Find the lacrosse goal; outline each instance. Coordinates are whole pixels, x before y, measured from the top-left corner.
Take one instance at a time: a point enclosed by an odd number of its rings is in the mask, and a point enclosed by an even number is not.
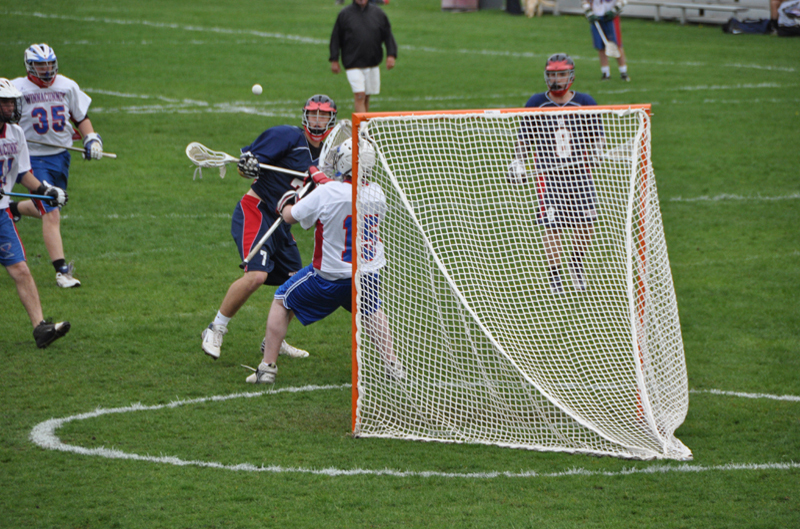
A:
[[[651,160],[649,105],[546,109],[517,109],[353,115],[354,144],[368,142],[378,155],[370,175],[360,175],[354,186],[354,234],[353,429],[355,436],[482,444],[640,459],[692,459],[691,451],[673,435],[685,418],[688,406],[687,376],[677,308]],[[571,227],[561,228],[561,292],[553,288],[540,211],[550,176],[579,173],[592,181],[597,201],[590,242],[582,254],[584,290],[572,282],[567,264],[575,243]],[[553,123],[591,124],[597,142],[572,145],[570,173],[543,159],[535,143],[546,141],[530,129]],[[374,340],[361,308],[378,296],[391,338]],[[370,249],[379,235],[387,258],[378,283],[362,281],[369,270]],[[382,211],[371,211],[370,187],[377,182],[387,197]],[[396,355],[402,376],[394,376],[385,359]],[[520,139],[528,138],[530,152],[521,157]],[[508,170],[522,163],[524,179]]]

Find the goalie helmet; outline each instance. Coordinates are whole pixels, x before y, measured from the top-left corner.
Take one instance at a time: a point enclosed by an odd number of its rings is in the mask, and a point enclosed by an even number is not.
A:
[[[546,83],[550,92],[557,97],[563,96],[569,89],[573,83],[575,78],[574,72],[575,68],[574,62],[569,55],[562,53],[558,53],[550,56],[547,60],[544,75]]]
[[[339,181],[352,179],[352,139],[348,138],[338,146],[335,150],[332,164],[334,171],[332,178]],[[361,142],[359,148],[359,174],[365,177],[369,175],[375,164],[376,158],[374,149],[368,142]]]
[[[0,123],[18,123],[21,117],[22,99],[22,94],[8,79],[0,78]]]
[[[46,44],[33,44],[25,51],[24,58],[29,79],[40,87],[45,88],[51,85],[55,79],[58,72],[58,64],[56,56],[52,48]]]
[[[317,94],[308,99],[303,109],[303,114],[302,123],[306,132],[313,141],[322,141],[330,133],[336,122],[337,108],[335,102],[328,95]]]

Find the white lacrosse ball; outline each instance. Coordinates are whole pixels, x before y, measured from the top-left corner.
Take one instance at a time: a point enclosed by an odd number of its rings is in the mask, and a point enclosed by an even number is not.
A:
[[[255,84],[252,86],[252,90],[253,94],[258,95],[262,94],[263,90],[262,86],[259,84]]]
[[[514,185],[518,185],[523,184],[527,182],[527,176],[525,166],[521,160],[515,159],[510,164],[508,168],[507,176],[507,180],[510,184]]]

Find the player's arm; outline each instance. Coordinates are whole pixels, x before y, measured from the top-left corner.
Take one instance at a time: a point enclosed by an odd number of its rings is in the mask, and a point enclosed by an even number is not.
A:
[[[77,123],[78,130],[83,138],[84,154],[84,159],[89,160],[102,158],[103,150],[103,145],[101,137],[94,130],[91,120],[87,117]]]
[[[21,184],[33,193],[50,197],[50,199],[45,201],[52,207],[62,206],[66,204],[68,200],[67,194],[63,189],[41,182],[35,177],[31,171],[28,171],[18,178],[17,182]]]

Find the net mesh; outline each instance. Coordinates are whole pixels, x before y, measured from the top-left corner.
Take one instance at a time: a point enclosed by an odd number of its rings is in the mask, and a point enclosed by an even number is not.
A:
[[[539,450],[577,452],[641,459],[691,459],[691,452],[673,434],[685,418],[689,396],[677,308],[650,157],[650,120],[645,108],[620,109],[586,108],[545,112],[527,111],[376,117],[361,123],[360,136],[377,150],[378,162],[369,178],[357,181],[358,230],[355,238],[357,307],[378,296],[392,338],[373,339],[365,326],[371,322],[360,310],[355,311],[357,370],[356,436],[489,444]],[[570,181],[566,175],[590,175],[596,197],[596,218],[581,259],[576,225],[559,227],[561,293],[551,286],[552,253],[544,247],[548,232],[538,214],[545,214],[547,186]],[[370,262],[364,251],[375,243],[374,216],[380,216],[379,234],[387,258],[378,283],[362,281]],[[371,182],[381,185],[387,202],[374,212],[374,200],[367,200]],[[571,267],[580,259],[585,290],[572,281]],[[386,359],[396,357],[404,376],[392,376]],[[560,129],[572,132],[551,142]],[[513,165],[524,164],[524,179]]]

